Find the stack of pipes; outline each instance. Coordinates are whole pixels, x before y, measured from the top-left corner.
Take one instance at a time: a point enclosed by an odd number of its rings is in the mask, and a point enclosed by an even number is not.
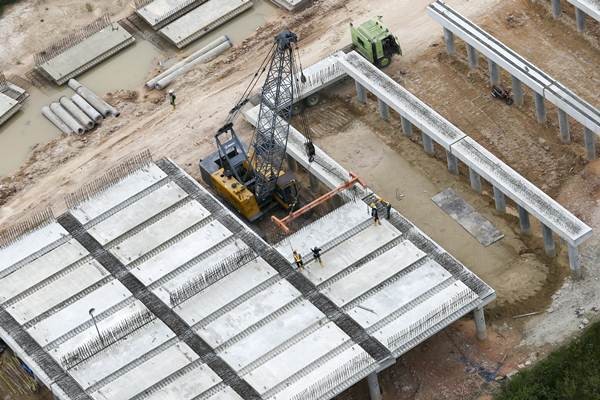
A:
[[[187,57],[161,73],[146,83],[146,86],[151,89],[163,89],[173,82],[178,77],[184,74],[199,64],[208,62],[217,57],[232,46],[230,39],[226,36],[221,36],[206,46]]]
[[[106,102],[85,86],[81,85],[78,81],[71,79],[68,84],[76,93],[70,98],[63,96],[58,101],[42,108],[42,114],[61,131],[67,134],[74,133],[81,134],[92,129],[105,118],[111,115],[117,117],[120,115],[119,111]]]

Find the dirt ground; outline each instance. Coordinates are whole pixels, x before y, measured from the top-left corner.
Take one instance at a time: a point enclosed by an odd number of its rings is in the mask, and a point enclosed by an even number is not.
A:
[[[445,55],[440,28],[423,12],[429,0],[316,0],[313,8],[269,23],[223,57],[186,75],[174,85],[180,106],[174,112],[164,103],[164,94],[140,88],[137,92],[118,91],[105,97],[121,109],[122,117],[106,121],[95,133],[84,137],[62,137],[36,148],[31,157],[15,175],[0,180],[0,223],[4,226],[37,209],[51,204],[56,213],[63,211],[62,198],[119,161],[123,157],[147,148],[157,157],[171,157],[198,179],[197,159],[213,150],[213,135],[248,82],[276,32],[286,25],[300,35],[302,64],[309,65],[348,43],[347,23],[379,14],[399,37],[405,54],[386,69],[387,73],[451,121],[596,229],[600,228],[600,165],[585,162],[580,128],[572,123],[573,145],[561,145],[554,111],[550,106],[548,123],[541,125],[535,121],[530,93],[523,108],[509,107],[490,98],[484,59],[478,71],[468,71],[462,46],[458,58]],[[418,134],[409,140],[401,135],[398,119],[383,123],[376,114],[376,101],[364,106],[355,103],[351,83],[338,86],[319,107],[310,111],[318,143],[341,163],[364,176],[371,185],[411,220],[498,291],[498,300],[488,309],[489,340],[478,343],[470,320],[462,320],[413,350],[382,374],[382,386],[389,399],[481,399],[497,386],[495,379],[532,362],[577,331],[580,322],[573,309],[585,305],[588,318],[596,318],[589,308],[600,303],[599,281],[600,235],[595,235],[582,250],[587,279],[579,283],[569,280],[564,248],[556,259],[545,258],[537,226],[532,237],[520,236],[515,215],[501,216],[494,214],[489,186],[482,197],[472,193],[464,176],[457,178],[447,173],[442,152],[430,158],[420,148]],[[551,18],[546,3],[534,4],[526,0],[453,0],[448,2],[593,104],[600,107],[599,30],[590,20],[591,34],[577,35],[570,11],[557,22]],[[0,50],[0,70],[21,75],[31,66],[31,54],[74,27],[62,23],[67,18],[81,26],[105,12],[120,18],[129,12],[125,0],[94,2],[90,13],[81,0],[35,0],[8,7],[0,22],[0,37],[10,37]],[[503,240],[485,249],[438,209],[429,198],[450,186],[506,235]],[[357,385],[340,399],[367,399],[366,385]],[[516,320],[511,317],[530,312],[543,312],[535,316]],[[241,133],[251,132],[246,123],[238,122]],[[398,179],[388,182],[390,169]]]

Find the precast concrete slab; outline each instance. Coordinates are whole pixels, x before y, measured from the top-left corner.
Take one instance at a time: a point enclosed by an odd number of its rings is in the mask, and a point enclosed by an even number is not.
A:
[[[0,93],[0,126],[5,122],[18,111],[22,106],[20,103],[7,95]]]
[[[285,9],[289,11],[295,11],[307,5],[312,0],[271,0],[274,4]]]
[[[0,251],[10,256],[3,269],[12,272],[0,277],[0,288],[14,283],[19,286],[6,295],[0,311],[0,337],[11,346],[61,399],[197,399],[329,399],[370,374],[390,364],[401,352],[386,343],[419,321],[428,327],[432,319],[440,330],[448,322],[494,299],[494,292],[397,213],[375,226],[368,214],[371,192],[357,189],[358,197],[297,232],[291,239],[305,254],[317,240],[324,250],[324,267],[308,258],[305,271],[295,270],[287,245],[270,246],[206,190],[169,159],[137,165],[117,180],[104,177],[69,199],[70,210],[24,237],[38,237],[39,245],[18,238]],[[435,330],[410,335],[410,340],[420,342]],[[362,312],[369,307],[381,316],[368,320]],[[413,311],[419,309],[437,312],[429,319]],[[319,149],[319,155],[328,166],[335,162]],[[30,283],[24,278],[29,270],[34,278]],[[37,345],[34,355],[27,353]]]
[[[465,200],[458,196],[453,189],[449,188],[432,197],[432,201],[456,221],[468,232],[480,242],[483,246],[488,246],[503,238],[504,234],[497,229],[491,222],[487,220],[480,214],[469,204]]]
[[[250,0],[212,0],[202,4],[178,19],[159,30],[159,33],[179,48],[182,48],[238,15],[252,7],[254,3]]]
[[[52,58],[36,66],[44,75],[59,85],[63,84],[117,53],[135,42],[135,38],[121,26],[117,23],[112,23],[97,32]]]
[[[198,6],[208,1],[209,0],[154,0],[136,10],[136,14],[140,16],[144,20],[155,30],[159,29],[183,15]]]

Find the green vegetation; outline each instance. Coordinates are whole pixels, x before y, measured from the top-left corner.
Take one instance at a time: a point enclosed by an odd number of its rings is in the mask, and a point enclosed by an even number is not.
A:
[[[532,368],[519,373],[496,395],[495,400],[600,400],[600,323],[596,323],[586,330],[581,337],[555,351]]]

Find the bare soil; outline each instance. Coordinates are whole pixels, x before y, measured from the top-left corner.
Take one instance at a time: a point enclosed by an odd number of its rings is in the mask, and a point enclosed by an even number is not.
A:
[[[541,126],[534,120],[531,96],[521,108],[507,106],[490,98],[485,59],[477,71],[468,71],[464,56],[448,57],[444,52],[440,29],[423,11],[430,0],[316,0],[313,8],[272,21],[220,59],[187,74],[174,85],[180,103],[174,112],[165,102],[164,93],[143,89],[115,92],[105,97],[121,109],[121,118],[109,120],[93,134],[83,137],[61,137],[34,150],[31,157],[15,175],[0,180],[0,221],[2,228],[35,210],[51,205],[57,213],[63,211],[62,198],[125,157],[147,148],[157,157],[171,157],[198,179],[197,160],[213,150],[213,133],[219,128],[265,54],[275,33],[286,26],[300,34],[303,65],[308,65],[348,44],[348,23],[380,14],[400,39],[405,53],[385,71],[447,118],[596,229],[600,228],[600,174],[598,165],[585,163],[580,127],[572,123],[573,145],[561,145],[554,110],[549,106],[549,122]],[[572,313],[577,304],[600,305],[599,274],[594,267],[600,260],[600,240],[596,234],[582,252],[588,278],[582,282],[569,281],[564,248],[556,260],[544,257],[538,228],[532,238],[519,235],[516,217],[495,215],[488,192],[476,197],[469,189],[466,179],[447,175],[442,152],[434,158],[423,154],[417,134],[411,139],[401,137],[398,119],[386,124],[378,119],[373,101],[366,107],[355,103],[351,84],[341,84],[313,114],[317,142],[346,165],[358,170],[387,198],[420,227],[493,286],[499,297],[488,312],[490,340],[477,343],[471,321],[462,320],[406,354],[382,375],[383,389],[390,399],[484,399],[496,384],[494,379],[539,356],[576,332],[579,321]],[[596,106],[600,105],[600,55],[596,25],[588,19],[590,34],[577,35],[569,9],[559,21],[551,19],[546,2],[532,4],[525,0],[454,0],[448,2]],[[75,26],[83,26],[106,11],[118,19],[130,12],[124,0],[93,2],[92,13],[78,0],[31,0],[7,7],[0,21],[0,37],[8,38],[0,50],[0,69],[21,75],[32,66],[32,54]],[[449,185],[506,234],[505,239],[485,250],[433,206],[429,199]],[[366,385],[358,385],[339,397],[345,399],[367,399]],[[539,311],[544,313],[530,318],[512,319],[515,315]],[[235,124],[246,138],[251,131],[246,123]],[[389,181],[389,169],[403,179]]]

